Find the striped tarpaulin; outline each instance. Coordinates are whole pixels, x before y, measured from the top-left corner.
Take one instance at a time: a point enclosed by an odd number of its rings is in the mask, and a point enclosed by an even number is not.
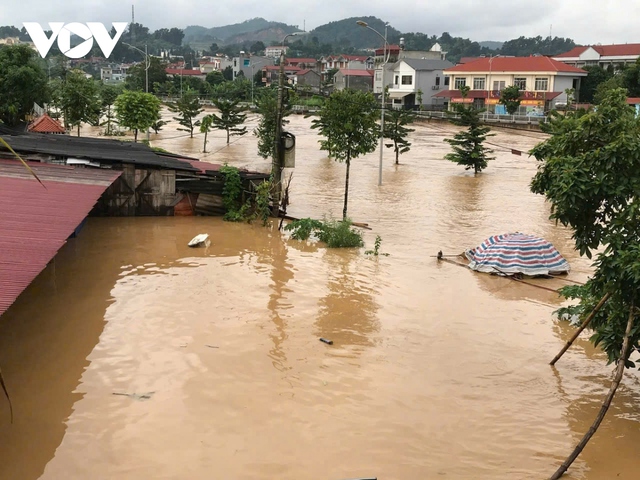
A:
[[[571,270],[569,264],[555,248],[552,244],[542,238],[521,233],[511,233],[489,237],[479,246],[464,253],[470,262],[468,268],[485,273],[497,273],[498,271],[509,274],[521,273],[529,276],[567,273]]]

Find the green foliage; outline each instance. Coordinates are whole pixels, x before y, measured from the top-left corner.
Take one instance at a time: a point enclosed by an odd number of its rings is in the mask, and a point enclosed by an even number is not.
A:
[[[200,125],[200,132],[205,134],[204,135],[203,153],[207,153],[206,149],[207,141],[207,136],[213,125],[212,115],[207,115],[202,118]]]
[[[477,174],[487,167],[492,151],[483,145],[486,138],[495,134],[489,134],[490,128],[482,125],[480,118],[480,114],[483,110],[477,110],[471,105],[466,105],[461,103],[452,105],[453,111],[446,112],[451,115],[450,120],[454,125],[467,128],[464,130],[460,131],[454,135],[453,139],[443,140],[452,146],[453,152],[445,155],[445,159],[452,161],[460,165],[465,166],[465,170],[474,169],[474,173]],[[468,93],[469,87],[464,87],[460,89],[464,98]],[[458,117],[452,116],[457,114]]]
[[[216,71],[209,72],[206,76],[206,80],[204,80],[212,86],[215,86],[225,82],[225,79],[222,73],[222,72],[216,70]]]
[[[231,66],[227,66],[223,71],[222,73],[225,80],[230,81],[234,80],[233,79],[233,69]]]
[[[500,53],[506,56],[528,56],[537,54],[548,55],[557,55],[568,51],[577,46],[572,39],[560,37],[555,37],[551,38],[550,36],[544,38],[540,36],[527,38],[521,35],[521,37],[505,42],[502,46]]]
[[[520,90],[517,86],[513,85],[514,86],[509,86],[503,89],[501,92],[499,103],[505,106],[506,110],[509,115],[514,115],[518,110],[520,106]]]
[[[593,97],[593,101],[596,105],[601,103],[603,99],[607,97],[611,91],[622,88],[624,88],[624,80],[622,76],[618,75],[611,77],[598,85],[595,89]],[[625,88],[625,92],[628,96],[628,93]]]
[[[91,78],[86,78],[84,73],[77,70],[73,70],[68,73],[64,81],[58,84],[55,93],[55,103],[63,112],[66,126],[77,127],[77,133],[80,137],[80,127],[82,123],[87,123],[93,125],[99,124],[99,120],[102,107],[102,102],[99,86],[97,82]]]
[[[273,88],[263,88],[257,96],[256,100],[257,112],[259,116],[258,125],[253,133],[258,137],[258,154],[263,158],[275,158],[275,135],[277,123],[277,90]],[[283,125],[289,122],[285,119],[291,112],[288,102],[283,102]]]
[[[409,133],[416,130],[405,126],[411,124],[415,117],[413,113],[407,110],[392,109],[385,116],[384,137],[389,139],[394,143],[384,144],[388,148],[393,148],[395,155],[395,163],[399,164],[399,155],[409,151],[411,144],[407,139]]]
[[[106,126],[105,133],[106,136],[114,135],[113,126],[117,124],[117,122],[113,108],[115,101],[122,90],[120,87],[112,85],[102,84],[100,88],[101,114],[106,119],[99,126]]]
[[[213,104],[219,111],[221,115],[212,114],[210,115],[211,121],[211,127],[226,131],[227,137],[227,144],[229,144],[230,136],[235,135],[241,136],[247,133],[247,127],[239,127],[246,121],[247,115],[243,113],[244,109],[238,105],[238,100],[231,100],[219,98],[213,100]]]
[[[212,99],[219,98],[232,101],[245,101],[250,99],[251,95],[251,80],[241,77],[239,77],[232,81],[225,81],[212,88]]]
[[[611,78],[613,74],[599,66],[595,65],[593,66],[580,67],[584,70],[588,72],[587,76],[582,78],[580,84],[580,88],[578,97],[578,101],[584,103],[594,103],[594,96],[596,92],[596,87]]]
[[[153,129],[156,134],[158,134],[162,127],[168,124],[169,123],[163,120],[159,119],[153,123],[150,128]]]
[[[249,197],[243,202],[243,197],[244,191],[241,177],[238,169],[225,163],[220,170],[224,177],[224,184],[222,193],[223,201],[223,206],[227,209],[223,218],[225,221],[238,222],[251,222],[258,218],[262,220],[263,226],[267,225],[270,212],[269,198],[269,194],[271,187],[271,181],[262,182],[256,187],[255,194],[255,203],[253,206]]]
[[[263,226],[266,226],[271,213],[270,198],[270,193],[272,185],[272,181],[266,181],[261,183],[256,187],[255,206],[255,212],[254,216],[262,221]]]
[[[48,101],[49,93],[47,82],[47,75],[37,60],[37,53],[27,45],[17,45],[15,46],[6,46],[0,49],[0,121],[8,125],[13,126],[25,120],[32,111],[34,102],[42,106]]]
[[[333,220],[328,220],[320,221],[307,218],[296,220],[286,226],[284,230],[292,232],[292,238],[300,240],[306,240],[313,234],[330,248],[348,248],[361,247],[364,245],[361,233],[352,228],[352,222],[348,218],[341,221]]]
[[[365,251],[365,255],[370,255],[377,256],[381,255],[385,256],[389,256],[389,254],[387,253],[380,253],[380,248],[382,240],[380,236],[378,234],[374,243],[374,249]]]
[[[146,91],[146,77],[147,73],[145,70],[146,65],[144,56],[141,53],[134,50],[140,63],[134,65],[128,69],[125,85],[128,90]],[[168,65],[164,60],[156,57],[149,57],[149,67],[148,71],[149,93],[158,93],[159,85],[165,84],[168,80],[166,69]]]
[[[200,125],[200,122],[196,120],[197,116],[205,110],[200,105],[198,96],[196,92],[190,89],[188,89],[179,100],[168,106],[169,110],[173,113],[177,113],[179,115],[173,118],[183,127],[176,128],[180,131],[189,132],[191,138],[193,138],[193,132],[196,127]]]
[[[557,313],[576,313],[583,319],[606,293],[613,295],[590,324],[595,333],[590,340],[603,348],[611,362],[619,360],[624,333],[632,306],[635,323],[631,337],[632,350],[640,348],[640,329],[637,306],[640,301],[640,163],[640,119],[636,118],[634,110],[627,105],[624,89],[614,89],[604,97],[596,111],[555,119],[550,128],[551,137],[530,152],[539,162],[538,171],[531,183],[532,192],[545,195],[552,207],[551,218],[572,228],[576,248],[581,254],[591,258],[593,250],[601,249],[594,263],[595,273],[584,286],[564,289],[564,294],[581,302],[571,310],[562,310]],[[633,365],[625,359],[628,367]]]
[[[335,160],[346,163],[346,171],[343,216],[343,221],[346,221],[347,217],[350,164],[352,159],[374,151],[376,147],[378,137],[377,112],[377,104],[374,96],[370,93],[345,89],[332,94],[321,109],[318,118],[313,120],[311,128],[318,129],[324,139],[320,141],[321,149],[327,151]]]
[[[418,106],[418,108],[421,112],[423,109],[423,91],[420,89],[418,89],[416,93],[416,102]]]
[[[137,141],[138,132],[149,128],[160,118],[160,110],[161,104],[159,99],[153,95],[137,91],[125,91],[117,97],[115,102],[116,116],[120,125],[130,129],[134,131],[134,141]]]
[[[627,90],[629,97],[640,97],[640,58],[635,63],[627,67],[622,70],[621,74],[623,78],[623,85]]]

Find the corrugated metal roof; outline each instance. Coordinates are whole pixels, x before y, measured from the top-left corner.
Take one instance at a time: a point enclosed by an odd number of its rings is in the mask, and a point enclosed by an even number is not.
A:
[[[0,125],[0,133],[8,144],[17,152],[46,154],[56,156],[89,159],[100,161],[126,163],[138,165],[179,170],[195,170],[192,166],[186,162],[178,160],[174,158],[159,156],[150,148],[144,144],[124,141],[65,135],[56,135],[32,133],[17,134],[14,130],[10,130]]]
[[[4,313],[20,294],[46,266],[88,214],[104,191],[120,176],[120,171],[29,163],[32,168],[45,185],[46,189],[35,180],[17,160],[0,160],[0,316]]]

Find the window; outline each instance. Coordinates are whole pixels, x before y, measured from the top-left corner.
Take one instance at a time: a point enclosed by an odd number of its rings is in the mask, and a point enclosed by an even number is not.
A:
[[[455,78],[455,84],[454,82],[455,89],[459,89],[462,87],[466,86],[466,78]]]
[[[476,90],[484,90],[485,88],[485,79],[483,78],[474,78],[473,85],[473,89]]]
[[[397,85],[399,84],[399,76],[397,75],[396,74],[394,84]]]
[[[410,75],[403,75],[401,81],[402,81],[402,85],[412,85],[412,76]]]
[[[500,91],[504,89],[506,85],[506,82],[504,81],[494,81],[493,84],[493,90],[496,91]]]
[[[382,71],[378,70],[376,70],[375,75],[375,80],[377,81],[381,81],[382,79]]]
[[[438,76],[436,76],[435,80],[435,84],[436,86],[440,86],[440,77]]]
[[[245,67],[246,66],[250,66],[250,59],[244,59],[243,63]]]
[[[548,89],[548,79],[546,78],[536,78],[535,81],[535,90],[538,91],[547,91]]]
[[[448,76],[444,78],[444,86],[449,86],[450,84],[450,76],[449,78]]]
[[[514,80],[514,86],[518,87],[521,90],[526,90],[526,78],[524,77],[515,77]]]

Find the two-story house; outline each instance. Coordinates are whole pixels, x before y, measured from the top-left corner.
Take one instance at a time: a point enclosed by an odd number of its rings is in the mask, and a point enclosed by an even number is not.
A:
[[[567,52],[551,57],[555,60],[577,67],[592,66],[596,65],[605,68],[611,66],[615,69],[619,69],[626,64],[635,63],[640,57],[640,43],[634,44],[602,45],[582,46],[578,46]]]
[[[529,114],[542,109],[546,111],[568,101],[565,90],[574,88],[577,92],[580,87],[580,79],[587,75],[587,71],[544,56],[531,56],[529,57],[504,57],[480,58],[474,61],[446,69],[443,73],[450,78],[449,89],[436,93],[434,97],[443,98],[452,103],[472,103],[479,108],[485,108],[490,112],[495,112],[503,89],[508,86],[517,85],[521,92],[521,113]],[[466,98],[462,97],[460,87],[467,86],[471,88]]]
[[[285,58],[286,65],[294,66],[299,68],[313,70],[317,70],[318,66],[318,61],[313,58]]]
[[[241,53],[241,55],[232,59],[233,78],[235,79],[242,72],[245,78],[253,78],[256,72],[260,71],[261,68],[265,66],[272,66],[275,62],[275,58],[266,56],[264,57]]]
[[[357,90],[368,92],[371,92],[373,87],[373,70],[359,69],[348,69],[340,69],[335,75],[333,89],[338,90],[348,89]]]
[[[399,61],[405,59],[440,60],[445,60],[446,54],[438,43],[434,44],[429,51],[425,51],[405,50],[404,42],[402,38],[400,45],[389,45],[386,49],[380,48],[375,50],[375,60],[374,93],[379,94],[382,92],[383,86],[390,86],[393,82],[393,72],[395,64]],[[383,64],[386,57],[388,59],[387,63]]]
[[[322,80],[326,82],[329,71],[336,69],[338,70],[342,69],[357,70],[371,70],[374,65],[374,59],[368,56],[354,55],[331,55],[320,58],[320,72],[322,76]]]
[[[262,67],[262,79],[265,86],[269,86],[273,84],[278,86],[279,78],[280,66],[271,65]],[[293,66],[289,66],[285,65],[284,68],[285,77],[285,81],[290,84],[293,84],[295,80],[295,77],[302,69]]]
[[[278,57],[283,53],[286,55],[287,51],[289,47],[287,46],[268,46],[265,50],[265,56],[277,58]]]
[[[438,104],[444,105],[444,100],[431,97],[435,91],[445,87],[445,81],[444,70],[454,66],[450,61],[437,59],[418,59],[406,58],[395,63],[392,72],[392,83],[389,88],[389,98],[393,104],[394,108],[405,108],[412,109],[421,105]]]

